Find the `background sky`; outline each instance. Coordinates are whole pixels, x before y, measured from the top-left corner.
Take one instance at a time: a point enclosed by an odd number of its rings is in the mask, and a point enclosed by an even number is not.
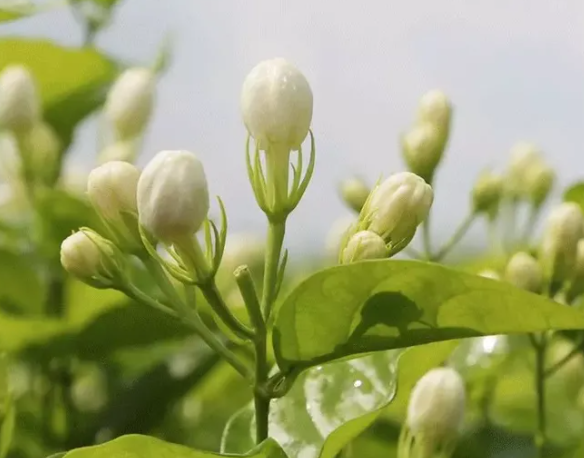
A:
[[[584,2],[580,0],[415,0],[407,1],[351,0],[121,0],[110,27],[96,41],[98,48],[130,62],[149,64],[166,33],[174,34],[173,64],[159,82],[156,110],[140,161],[142,165],[160,149],[191,149],[203,159],[213,195],[220,194],[226,203],[232,231],[264,231],[264,216],[256,206],[246,176],[244,161],[245,134],[239,111],[239,92],[245,76],[255,64],[266,58],[286,57],[308,77],[315,99],[313,126],[317,143],[317,167],[305,198],[290,219],[287,246],[320,249],[333,222],[347,213],[336,192],[339,180],[357,174],[372,184],[377,178],[404,169],[398,147],[398,135],[411,123],[418,98],[429,89],[440,88],[450,96],[456,109],[450,146],[437,179],[434,224],[437,239],[445,239],[468,209],[468,193],[477,174],[486,167],[504,168],[509,148],[518,140],[529,140],[540,146],[549,162],[557,169],[561,186],[584,176]],[[82,32],[69,11],[63,9],[1,27],[0,34],[51,38],[65,45],[80,45]],[[96,129],[92,119],[79,132],[70,163],[89,169],[95,161]],[[473,231],[474,238],[482,237],[481,229]]]

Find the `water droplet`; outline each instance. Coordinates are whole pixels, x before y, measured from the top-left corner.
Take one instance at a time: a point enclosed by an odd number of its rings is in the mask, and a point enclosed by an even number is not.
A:
[[[362,381],[360,380],[356,380],[353,385],[354,385],[355,388],[358,388],[362,386]]]

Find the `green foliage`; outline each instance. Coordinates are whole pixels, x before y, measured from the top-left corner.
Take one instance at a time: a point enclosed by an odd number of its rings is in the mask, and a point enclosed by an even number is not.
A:
[[[437,341],[484,335],[535,332],[550,329],[584,329],[584,315],[577,311],[544,298],[518,289],[508,284],[461,272],[437,265],[411,261],[380,260],[338,266],[318,272],[298,286],[286,299],[279,310],[274,329],[274,350],[280,368],[286,372],[298,370],[328,361],[365,352],[406,347]]]
[[[573,202],[577,203],[584,211],[584,183],[580,182],[571,186],[564,191],[563,197],[564,201]]]
[[[377,353],[348,361],[336,362],[312,368],[299,376],[290,392],[283,397],[272,401],[270,416],[271,437],[277,440],[290,457],[301,456],[308,458],[333,458],[349,443],[372,424],[394,397],[396,390],[396,372],[399,353],[395,351]],[[224,434],[222,448],[224,452],[245,452],[253,446],[253,410],[251,406],[239,412],[229,423]]]
[[[162,441],[153,437],[137,435],[127,435],[104,444],[72,451],[65,454],[64,457],[69,458],[210,458],[224,456],[216,453],[198,451],[182,446]],[[286,456],[279,446],[272,440],[267,440],[252,451],[247,454],[243,455],[252,458],[286,458]]]

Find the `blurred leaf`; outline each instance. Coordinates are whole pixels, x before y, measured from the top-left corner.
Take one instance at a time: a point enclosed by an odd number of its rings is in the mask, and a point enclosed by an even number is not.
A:
[[[61,458],[65,457],[66,453],[67,452],[60,452],[62,453],[57,453],[50,456],[47,458]]]
[[[65,456],[67,458],[209,458],[225,456],[217,453],[198,451],[180,445],[169,443],[153,437],[136,435],[130,435],[121,437],[100,445],[82,448],[68,452]],[[261,444],[253,451],[243,456],[257,458],[288,458],[274,440],[268,439]]]
[[[65,145],[70,143],[76,125],[104,102],[107,89],[118,73],[116,65],[93,48],[78,49],[61,47],[49,41],[18,38],[5,38],[0,41],[0,71],[8,64],[22,64],[28,67],[36,79],[43,104],[44,117],[56,131]]]
[[[581,208],[584,212],[584,182],[580,182],[573,185],[566,189],[563,196],[564,201],[577,203]]]
[[[270,436],[277,440],[289,457],[318,458],[333,458],[349,443],[374,422],[381,412],[393,399],[396,389],[396,363],[400,352],[380,352],[353,360],[332,363],[313,368],[300,375],[290,392],[283,397],[272,401],[270,415]],[[225,431],[221,450],[228,452],[245,452],[253,442],[253,414],[251,405],[237,414],[228,424]]]
[[[45,318],[23,318],[10,316],[0,313],[0,351],[17,352],[35,344],[44,344],[49,340],[58,336],[62,336],[68,327],[60,320]]]
[[[8,396],[5,400],[3,407],[3,415],[2,424],[0,428],[0,458],[6,458],[8,455],[14,434],[15,426],[16,409],[12,397]]]
[[[34,259],[29,255],[0,249],[0,309],[15,315],[28,314],[41,315],[45,292],[38,273],[35,269]]]
[[[274,330],[274,348],[279,367],[286,373],[298,371],[314,365],[344,357],[373,351],[407,347],[438,341],[485,335],[534,332],[557,329],[584,329],[584,314],[569,307],[516,288],[509,284],[454,270],[438,265],[413,261],[379,260],[338,266],[318,272],[302,283],[287,297],[278,312]]]

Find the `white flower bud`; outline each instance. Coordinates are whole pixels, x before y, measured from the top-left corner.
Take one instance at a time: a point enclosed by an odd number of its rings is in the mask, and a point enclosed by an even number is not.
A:
[[[122,223],[123,213],[137,213],[137,205],[136,194],[138,182],[140,175],[139,170],[131,164],[121,161],[113,161],[102,165],[92,170],[89,175],[87,183],[87,192],[89,200],[101,216],[107,221],[118,223]]]
[[[532,167],[542,163],[541,151],[533,144],[526,142],[518,142],[511,148],[507,174],[505,182],[506,187],[509,194],[514,197],[524,197],[526,194],[526,181],[529,171]]]
[[[572,274],[576,262],[578,242],[582,237],[584,233],[584,220],[581,209],[577,204],[570,202],[564,202],[554,209],[549,215],[540,248],[540,259],[546,275],[557,281],[563,281],[569,278]]]
[[[411,393],[407,413],[407,424],[412,434],[422,442],[428,442],[435,446],[456,439],[464,418],[466,397],[464,383],[458,372],[450,368],[437,368],[429,371],[417,382]]]
[[[108,241],[89,231],[81,230],[64,239],[61,245],[60,256],[60,261],[64,269],[70,274],[82,280],[86,280],[104,276],[109,277],[111,273],[106,266],[110,263],[107,259],[109,255],[113,255],[113,250]]]
[[[104,108],[107,119],[112,123],[117,139],[122,140],[134,138],[144,130],[150,118],[154,102],[155,82],[155,76],[150,69],[143,68],[130,68],[122,73],[113,85],[108,94]]]
[[[448,129],[450,122],[452,111],[452,107],[450,101],[444,92],[437,90],[431,90],[422,96],[419,102],[417,116],[418,122],[426,123],[427,122],[434,124],[441,130]]]
[[[478,271],[478,275],[484,278],[487,278],[495,280],[500,280],[501,278],[498,272],[492,269],[485,269],[479,272]]]
[[[360,212],[368,197],[370,192],[369,188],[360,178],[352,178],[343,181],[340,188],[341,194],[344,201],[350,208],[357,212]]]
[[[194,153],[180,151],[162,151],[153,158],[144,169],[139,180],[137,190],[137,200],[140,224],[153,235],[162,241],[171,242],[192,236],[201,226],[207,216],[209,208],[209,198],[206,178],[202,164]]]
[[[518,252],[512,256],[507,265],[505,273],[505,279],[515,286],[532,292],[540,292],[543,284],[543,272],[537,260],[525,252]]]
[[[435,124],[425,122],[415,126],[402,137],[402,153],[405,161],[410,171],[420,176],[426,180],[431,181],[436,168],[441,160],[443,151],[443,143],[439,129]]]
[[[353,235],[349,240],[342,254],[342,263],[345,264],[358,261],[372,259],[382,259],[387,257],[389,253],[384,241],[380,236],[373,232],[369,231],[360,231]]]
[[[59,158],[62,146],[59,138],[53,128],[49,125],[43,122],[37,122],[28,133],[31,157],[31,164],[35,175],[40,177],[47,183],[52,184],[51,181],[55,179],[58,174]]]
[[[528,197],[536,207],[541,205],[549,195],[553,187],[555,176],[554,170],[550,167],[542,162],[538,161],[529,167],[525,174],[524,181],[525,191],[526,197]]]
[[[3,70],[0,74],[0,130],[4,129],[16,132],[22,132],[28,130],[39,121],[41,111],[35,83],[28,69],[20,65],[10,65]]]
[[[489,172],[483,172],[477,180],[472,191],[473,209],[476,212],[483,212],[491,214],[496,213],[501,197],[503,189],[503,181],[500,176]]]
[[[106,147],[99,153],[98,162],[102,164],[112,161],[123,161],[132,163],[136,159],[137,151],[137,145],[135,139],[129,139],[122,141],[116,141]]]
[[[355,223],[357,219],[353,216],[347,216],[340,218],[333,223],[326,237],[325,244],[325,248],[327,255],[334,259],[338,258],[339,251],[344,240]]]
[[[364,207],[360,219],[367,223],[367,229],[380,235],[390,245],[390,251],[398,246],[402,248],[412,239],[418,226],[428,216],[433,200],[433,189],[421,177],[409,172],[401,172],[390,176],[373,190],[368,201]]]
[[[261,149],[265,150],[269,145],[279,145],[296,151],[307,136],[312,119],[313,105],[313,95],[308,82],[302,73],[290,63],[281,58],[262,61],[254,67],[244,81],[241,96],[242,113],[245,126],[249,132],[259,144]]]

